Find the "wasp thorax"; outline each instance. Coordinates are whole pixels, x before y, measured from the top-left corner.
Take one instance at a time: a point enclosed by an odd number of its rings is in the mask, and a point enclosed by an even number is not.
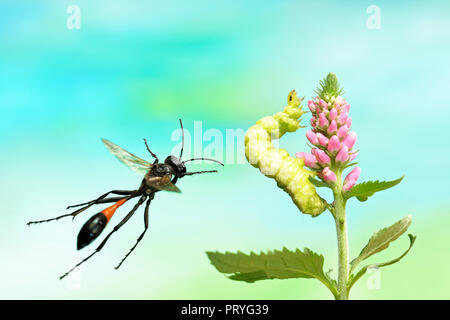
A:
[[[166,164],[156,164],[152,171],[151,171],[153,175],[159,176],[163,176],[168,174],[172,174],[172,170],[171,167]]]

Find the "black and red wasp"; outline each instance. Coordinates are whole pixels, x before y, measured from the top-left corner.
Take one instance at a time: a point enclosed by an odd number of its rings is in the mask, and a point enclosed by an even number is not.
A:
[[[217,170],[191,172],[187,172],[185,164],[187,162],[197,160],[205,160],[217,162],[223,166],[221,162],[213,159],[205,158],[194,158],[183,161],[181,159],[183,154],[184,144],[184,131],[181,119],[179,119],[182,132],[182,145],[179,157],[171,155],[167,157],[163,163],[159,163],[158,157],[150,149],[145,138],[144,140],[147,150],[155,160],[150,163],[132,154],[108,140],[102,138],[102,141],[112,154],[131,169],[136,172],[145,175],[139,188],[135,190],[113,190],[106,193],[94,200],[79,204],[68,206],[67,209],[81,207],[72,213],[66,214],[50,219],[37,221],[29,221],[27,225],[51,221],[70,216],[74,218],[79,214],[94,205],[108,203],[114,203],[113,205],[92,216],[83,226],[80,231],[77,238],[77,249],[80,250],[92,242],[99,236],[106,226],[117,209],[126,202],[131,199],[139,197],[139,199],[130,212],[123,218],[103,240],[93,253],[84,259],[59,278],[61,279],[65,277],[76,268],[89,259],[103,248],[111,235],[120,229],[131,217],[142,204],[146,202],[144,213],[144,230],[138,238],[135,244],[115,268],[118,269],[135,248],[144,236],[148,228],[149,222],[149,206],[154,197],[155,193],[159,191],[181,192],[179,188],[175,185],[179,178],[196,174],[217,172]],[[113,197],[107,197],[111,194],[118,195]]]

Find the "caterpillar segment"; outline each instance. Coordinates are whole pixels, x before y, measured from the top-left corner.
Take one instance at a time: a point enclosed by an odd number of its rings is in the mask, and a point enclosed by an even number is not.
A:
[[[297,97],[294,89],[288,94],[288,104],[283,111],[270,116],[263,117],[248,129],[245,138],[245,151],[246,157],[250,164],[259,169],[261,173],[270,178],[274,178],[279,187],[289,194],[295,204],[303,213],[317,216],[323,212],[326,208],[326,201],[317,194],[314,186],[309,180],[309,176],[315,176],[313,172],[304,168],[304,163],[302,159],[291,157],[286,150],[278,148],[273,144],[273,140],[281,138],[287,132],[294,132],[300,128],[299,120],[303,112],[300,106],[302,100]]]

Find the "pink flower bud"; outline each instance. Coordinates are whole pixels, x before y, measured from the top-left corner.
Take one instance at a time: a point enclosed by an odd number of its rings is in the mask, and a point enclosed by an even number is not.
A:
[[[335,135],[333,135],[330,139],[328,145],[328,149],[326,149],[330,152],[335,153],[341,148],[341,144],[339,138]]]
[[[324,147],[326,147],[329,141],[330,140],[321,133],[318,133],[316,134],[320,145]]]
[[[319,143],[317,135],[313,132],[314,131],[309,130],[306,132],[306,136],[309,141],[314,145],[318,145]]]
[[[340,165],[346,162],[349,158],[348,149],[346,145],[343,145],[338,153],[336,157],[336,163]]]
[[[297,158],[302,158],[304,159],[308,153],[304,152],[298,152],[295,154]]]
[[[322,177],[325,182],[336,182],[337,178],[335,173],[328,167],[325,167],[322,171]]]
[[[349,130],[349,128],[345,125],[343,126],[338,129],[337,136],[340,138],[344,138],[347,134]]]
[[[295,154],[297,158],[303,158],[304,160],[304,164],[308,167],[312,169],[318,169],[319,167],[317,163],[317,160],[315,156],[311,154],[303,152],[299,152]]]
[[[347,102],[340,96],[338,96],[335,101],[336,105],[339,106]]]
[[[345,104],[342,108],[344,112],[348,114],[350,109],[350,105],[349,104]]]
[[[332,108],[329,113],[329,118],[330,120],[334,120],[337,117],[338,113],[336,109],[334,108]]]
[[[342,143],[347,146],[347,147],[349,150],[352,149],[357,139],[357,136],[355,132],[350,132],[345,138]]]
[[[328,108],[328,105],[324,100],[320,99],[319,104],[321,106],[324,108]]]
[[[332,120],[327,130],[327,132],[330,136],[334,135],[337,131],[337,125],[336,120]]]
[[[359,167],[356,166],[346,177],[344,180],[343,190],[344,192],[348,192],[356,183],[359,177],[361,171]]]
[[[358,152],[354,152],[354,153],[349,154],[349,161],[353,161],[356,157],[358,154]]]
[[[349,116],[346,122],[346,126],[349,128],[351,128],[352,118],[350,117]]]
[[[315,127],[316,126],[316,122],[317,118],[314,116],[310,119],[310,123],[312,127]]]
[[[344,180],[344,184],[347,180],[357,180],[359,177],[361,171],[359,167],[357,166],[353,168],[353,169],[347,176]]]
[[[331,161],[329,157],[323,150],[317,149],[313,148],[315,149],[312,149],[312,153],[314,154],[320,165],[325,166],[330,165]]]
[[[350,180],[348,181],[344,184],[342,189],[343,189],[344,192],[347,192],[351,190],[356,183],[356,180]]]
[[[312,113],[315,111],[315,105],[313,101],[311,100],[309,100],[308,103],[308,107]]]
[[[348,113],[346,112],[342,112],[339,116],[337,121],[339,125],[341,125],[345,124],[348,118]]]
[[[329,122],[326,117],[325,112],[324,114],[323,112],[319,114],[319,127],[325,128],[326,127],[329,125]]]

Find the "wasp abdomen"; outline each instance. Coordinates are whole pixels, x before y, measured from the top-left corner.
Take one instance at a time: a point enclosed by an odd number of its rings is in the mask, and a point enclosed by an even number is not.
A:
[[[95,240],[101,233],[104,229],[108,221],[107,217],[101,212],[91,217],[83,226],[78,235],[77,242],[77,249],[79,250],[86,246]]]

